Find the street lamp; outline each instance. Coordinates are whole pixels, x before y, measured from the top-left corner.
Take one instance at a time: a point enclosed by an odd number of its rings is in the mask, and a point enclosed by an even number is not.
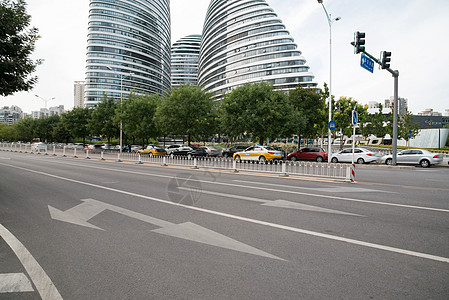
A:
[[[35,95],[35,97],[37,97],[44,101],[45,103],[45,108],[47,108],[47,102],[48,102],[55,99],[55,97],[48,99],[43,98],[38,95]]]
[[[329,123],[332,119],[332,66],[332,23],[341,19],[340,17],[332,18],[330,14],[329,15],[323,3],[323,0],[317,0],[319,4],[321,4],[323,8],[327,18],[329,26],[329,30],[330,34],[329,44],[330,50],[329,49],[330,57],[330,65],[329,86],[329,101],[328,99],[329,107]],[[328,139],[328,162],[332,161],[331,160],[332,153],[331,140],[331,136],[332,132],[329,128]]]
[[[106,67],[106,68],[111,71],[112,71],[116,74],[120,75],[120,108],[121,108],[120,112],[122,112],[123,90],[123,79],[130,76],[134,75],[133,71],[126,75],[122,74],[119,74],[115,71],[109,66]],[[121,153],[122,155],[123,141],[123,137],[122,120],[122,116],[120,116],[120,143],[119,156],[118,161],[120,161]]]

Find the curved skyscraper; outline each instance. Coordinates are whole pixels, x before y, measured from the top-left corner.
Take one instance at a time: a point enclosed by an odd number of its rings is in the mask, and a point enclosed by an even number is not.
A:
[[[134,1],[118,0],[90,0],[86,73],[85,106],[94,106],[103,99],[104,94],[119,100],[123,92],[124,99],[133,89],[138,93],[156,93],[161,94],[170,88],[170,55],[171,47],[170,42],[171,33],[170,26],[170,0],[138,0]]]
[[[201,39],[201,35],[190,35],[180,39],[172,45],[171,60],[171,81],[172,87],[180,85],[184,83],[189,83],[193,85],[197,85],[198,75],[198,65],[200,49]]]
[[[218,97],[221,93],[230,91],[235,87],[247,83],[264,81],[272,83],[275,88],[285,90],[294,88],[299,84],[305,87],[312,87],[317,86],[314,77],[297,47],[293,38],[286,29],[282,22],[265,0],[211,0],[204,24],[199,66],[199,85],[212,92]]]

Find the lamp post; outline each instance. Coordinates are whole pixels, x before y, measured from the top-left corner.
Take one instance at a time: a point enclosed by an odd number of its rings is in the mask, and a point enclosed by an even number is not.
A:
[[[332,119],[332,66],[332,23],[341,19],[340,17],[332,18],[330,14],[329,15],[323,3],[323,0],[317,0],[319,4],[321,4],[323,8],[327,18],[329,26],[329,34],[330,38],[329,39],[329,44],[330,50],[329,48],[330,58],[330,65],[329,86],[329,101],[328,99],[329,107],[329,123]],[[332,153],[331,140],[332,131],[329,128],[328,137],[328,162],[332,161],[331,160]]]
[[[38,95],[35,95],[35,97],[37,97],[44,101],[45,103],[45,108],[47,108],[47,102],[48,102],[55,99],[55,97],[48,99],[43,98]]]
[[[111,71],[112,71],[116,74],[120,75],[120,112],[122,112],[123,91],[123,79],[129,76],[135,75],[133,74],[135,73],[131,72],[127,75],[121,74],[119,74],[115,71],[109,66],[106,67],[106,68]],[[120,161],[121,153],[122,155],[123,141],[123,137],[122,120],[122,116],[120,116],[120,143],[119,156],[118,161]]]

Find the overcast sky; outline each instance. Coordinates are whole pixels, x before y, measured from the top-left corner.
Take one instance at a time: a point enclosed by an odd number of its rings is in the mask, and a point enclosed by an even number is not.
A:
[[[338,98],[342,96],[352,97],[361,103],[366,104],[370,101],[382,102],[393,95],[393,79],[390,73],[384,70],[380,70],[375,66],[374,75],[360,67],[360,54],[355,56],[351,44],[354,31],[366,32],[366,50],[377,58],[383,50],[392,51],[391,68],[399,71],[399,96],[408,99],[409,109],[415,114],[429,107],[441,112],[449,108],[449,43],[447,37],[449,26],[449,0],[323,0],[327,10],[334,17],[342,17],[332,27],[333,60],[332,83],[332,93]],[[32,24],[38,28],[41,36],[34,54],[34,58],[44,58],[44,62],[37,70],[39,82],[32,91],[19,93],[8,97],[0,97],[0,106],[18,105],[27,114],[46,105],[35,94],[47,99],[56,98],[48,102],[48,107],[63,104],[67,110],[73,108],[73,81],[83,81],[85,77],[86,43],[89,0],[44,0],[32,1],[28,0],[28,12],[32,17]],[[321,88],[324,82],[329,82],[329,26],[322,6],[315,0],[267,0],[289,30],[315,76],[316,80]],[[200,34],[209,0],[171,0],[172,26],[172,42],[190,34]]]

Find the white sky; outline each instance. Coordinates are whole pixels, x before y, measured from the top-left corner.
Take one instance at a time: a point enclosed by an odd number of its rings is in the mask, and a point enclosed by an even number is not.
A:
[[[346,96],[355,98],[358,102],[366,104],[370,101],[382,102],[393,95],[393,79],[390,73],[384,70],[380,70],[375,66],[374,75],[360,67],[360,55],[355,55],[351,44],[354,31],[366,32],[366,50],[377,58],[383,50],[392,51],[391,68],[399,71],[399,97],[408,98],[409,108],[415,114],[429,107],[441,112],[449,108],[449,43],[446,35],[449,28],[449,0],[324,0],[327,11],[334,17],[341,17],[340,21],[334,23],[332,27],[333,59],[332,84],[332,93],[337,97]],[[37,70],[39,82],[32,91],[19,93],[8,97],[0,97],[0,106],[18,105],[25,112],[29,113],[33,110],[38,110],[46,105],[35,94],[47,99],[56,98],[48,103],[48,107],[63,104],[67,110],[73,108],[73,81],[84,81],[88,10],[89,0],[29,0],[28,12],[32,17],[32,24],[38,28],[42,39],[38,40],[34,57],[46,60]],[[329,27],[322,6],[315,0],[267,0],[289,30],[315,76],[316,80],[322,88],[324,82],[329,82]],[[190,34],[201,34],[203,24],[209,0],[171,0],[172,26],[172,42]]]

